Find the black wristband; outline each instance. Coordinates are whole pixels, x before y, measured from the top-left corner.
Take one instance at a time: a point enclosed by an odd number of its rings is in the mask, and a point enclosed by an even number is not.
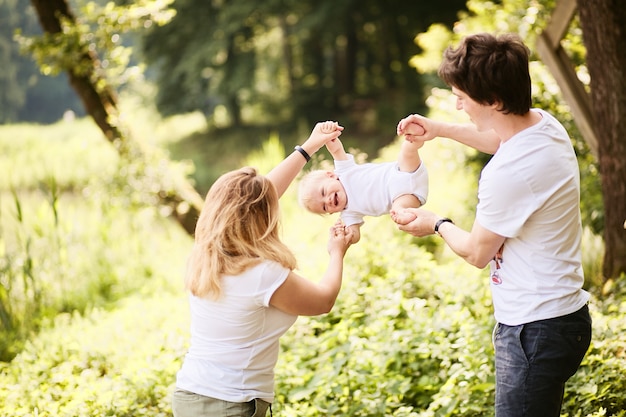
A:
[[[309,162],[311,158],[309,154],[299,145],[296,145],[293,149],[297,151],[305,158],[306,162]]]
[[[439,232],[439,229],[442,224],[446,222],[449,222],[453,224],[455,223],[450,219],[448,218],[442,218],[438,220],[435,225],[434,230],[435,233],[441,236]]]

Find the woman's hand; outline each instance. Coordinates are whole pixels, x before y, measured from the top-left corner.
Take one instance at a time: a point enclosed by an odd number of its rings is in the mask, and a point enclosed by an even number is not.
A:
[[[305,165],[308,160],[300,151],[295,150],[290,154],[267,174],[267,178],[273,183],[280,198]],[[307,140],[300,146],[309,157],[316,152],[328,141],[338,138],[341,134],[343,127],[336,122],[330,121],[317,123]],[[323,133],[327,131],[331,133]]]
[[[327,121],[323,122],[320,122],[316,124],[309,137],[301,146],[309,155],[313,155],[316,152],[328,142],[331,140],[336,139],[340,136],[344,128],[334,121]]]
[[[343,257],[348,249],[352,242],[353,235],[353,231],[349,227],[345,227],[341,219],[338,219],[335,224],[331,227],[329,232],[328,251],[330,255],[337,254]]]

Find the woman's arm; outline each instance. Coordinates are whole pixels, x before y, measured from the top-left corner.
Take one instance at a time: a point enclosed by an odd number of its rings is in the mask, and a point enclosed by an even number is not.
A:
[[[279,198],[281,197],[298,174],[308,161],[301,152],[295,150],[265,176],[273,183],[277,190]],[[307,155],[311,156],[329,141],[338,138],[341,134],[343,127],[336,122],[330,121],[317,123],[307,140],[300,146]]]
[[[327,269],[319,284],[300,276],[292,271],[282,285],[275,291],[270,300],[271,305],[289,314],[311,316],[328,313],[333,307],[341,287],[343,271],[343,259],[352,239],[352,231],[344,226],[339,219],[330,230],[330,235],[328,245],[328,250],[330,257]]]

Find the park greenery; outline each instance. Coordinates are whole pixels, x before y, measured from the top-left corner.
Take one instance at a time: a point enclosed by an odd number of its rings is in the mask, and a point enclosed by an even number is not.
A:
[[[0,127],[1,169],[9,174],[0,182],[0,265],[3,282],[0,304],[3,332],[1,351],[5,361],[0,368],[0,416],[171,416],[170,396],[188,341],[188,312],[181,276],[192,239],[154,206],[134,197],[123,179],[128,167],[87,119],[76,119],[45,126],[9,125]],[[387,217],[366,220],[361,242],[350,249],[346,260],[345,284],[331,314],[299,320],[281,340],[281,354],[276,371],[276,416],[489,416],[493,405],[493,374],[491,332],[494,322],[485,273],[454,257],[436,237],[417,239],[398,231]],[[594,324],[594,340],[579,372],[569,381],[563,412],[566,416],[624,416],[626,405],[624,342],[622,335],[626,325],[626,289],[618,286],[607,292],[594,279],[602,240],[587,232],[584,245],[588,289],[593,293],[591,308]],[[451,214],[461,226],[470,226],[477,179],[472,165],[464,165],[468,151],[450,141],[428,143],[422,152],[431,176],[430,208]],[[327,257],[325,241],[332,218],[312,215],[298,207],[293,186],[281,201],[284,238],[297,255],[301,272],[312,279],[321,276]],[[205,127],[205,120],[194,113],[163,120],[145,110],[132,115],[138,128],[151,126],[151,144],[170,150]],[[279,137],[265,137],[238,161],[238,165],[253,164],[266,173],[285,153]],[[398,148],[396,141],[379,153],[382,160],[395,158]],[[443,94],[436,106],[446,113],[455,102]],[[314,165],[328,164],[328,155],[321,151],[314,160]]]
[[[249,163],[266,172],[311,131],[313,121],[329,119],[328,114],[344,114],[338,121],[347,126],[342,141],[362,159],[395,160],[399,143],[391,127],[423,97],[431,116],[460,120],[452,97],[432,76],[444,47],[470,31],[498,29],[520,33],[531,46],[555,2],[549,0],[489,2],[470,0],[452,31],[447,25],[424,26],[412,44],[415,52],[410,69],[420,80],[408,81],[407,67],[386,81],[373,62],[350,96],[331,101],[336,104],[376,97],[377,107],[358,110],[324,106],[325,99],[336,90],[318,83],[327,78],[303,74],[291,97],[277,84],[285,82],[285,73],[273,78],[269,68],[259,71],[268,84],[249,85],[253,53],[232,72],[228,62],[208,62],[181,54],[202,51],[205,57],[218,56],[222,43],[200,46],[187,28],[202,28],[205,37],[214,36],[215,27],[204,23],[204,14],[194,14],[194,0],[179,0],[179,13],[201,22],[180,27],[166,25],[145,38],[148,58],[155,60],[169,49],[164,80],[157,88],[138,77],[112,77],[111,86],[134,79],[120,91],[119,116],[132,140],[153,151],[141,162],[122,156],[90,119],[68,113],[65,118],[49,125],[18,123],[0,125],[0,220],[0,417],[39,416],[171,416],[170,396],[188,341],[188,310],[181,279],[192,239],[170,216],[171,210],[153,197],[172,169],[189,177],[202,195],[219,174]],[[360,242],[347,252],[344,287],[331,314],[299,320],[281,340],[281,354],[276,371],[275,416],[483,416],[492,414],[494,386],[491,337],[494,320],[486,274],[455,257],[436,236],[418,239],[398,231],[388,218],[367,219]],[[570,132],[580,162],[584,232],[583,261],[594,324],[592,345],[577,374],[568,382],[562,417],[626,416],[626,341],[626,279],[605,281],[601,273],[603,214],[597,164],[584,142],[550,74],[533,53],[531,66],[535,104],[554,113]],[[431,176],[429,208],[449,216],[467,230],[473,220],[478,172],[487,157],[446,140],[435,140],[421,150]],[[335,219],[311,215],[298,207],[293,186],[281,201],[284,238],[296,254],[302,274],[316,280],[326,264],[326,231]],[[234,9],[213,23],[223,25],[235,47],[261,49],[264,64],[279,67],[279,54],[267,45],[281,0],[264,2],[252,19],[232,21],[243,12]],[[304,68],[306,57],[301,48],[315,49],[315,28],[331,10],[324,7],[311,14],[311,2],[289,2],[303,17],[292,29]],[[1,121],[19,118],[18,106],[43,100],[6,88]],[[584,77],[584,48],[576,21],[564,40],[580,75]],[[98,33],[83,26],[76,29],[111,42],[116,19],[105,20]],[[133,61],[124,41],[115,39],[117,55],[132,71],[145,63]],[[371,30],[378,1],[367,1],[358,15]],[[423,89],[415,97],[400,99],[386,87],[402,80],[400,89]],[[234,107],[244,115],[241,126],[233,126],[233,104],[224,98],[234,92],[244,92]],[[170,29],[189,42],[189,49],[169,47],[165,40]],[[362,55],[377,56],[376,43],[363,32]],[[0,10],[15,18],[19,0],[0,0]],[[193,80],[194,65],[205,66],[211,78]],[[211,104],[210,118],[201,98],[209,93],[223,101]],[[328,154],[321,150],[310,166],[328,165]],[[348,1],[338,1],[333,13],[351,13]],[[261,37],[242,38],[251,28],[269,30]],[[408,38],[412,26],[401,20],[398,35]],[[324,35],[342,37],[340,26]],[[101,10],[87,2],[92,17]],[[37,77],[22,70],[19,77]],[[402,9],[406,2],[391,2]],[[252,5],[242,0],[232,4]]]

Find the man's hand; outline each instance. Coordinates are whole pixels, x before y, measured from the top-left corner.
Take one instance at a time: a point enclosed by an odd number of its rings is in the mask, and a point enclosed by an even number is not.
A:
[[[433,139],[436,135],[436,134],[433,128],[436,124],[431,120],[420,115],[412,114],[400,120],[397,126],[397,135],[406,137],[404,138],[410,142],[419,141],[424,142]]]
[[[415,219],[405,224],[398,224],[399,229],[417,237],[422,237],[430,235],[434,233],[434,225],[440,217],[430,211],[424,209],[407,208],[403,210],[403,216],[414,215]]]

